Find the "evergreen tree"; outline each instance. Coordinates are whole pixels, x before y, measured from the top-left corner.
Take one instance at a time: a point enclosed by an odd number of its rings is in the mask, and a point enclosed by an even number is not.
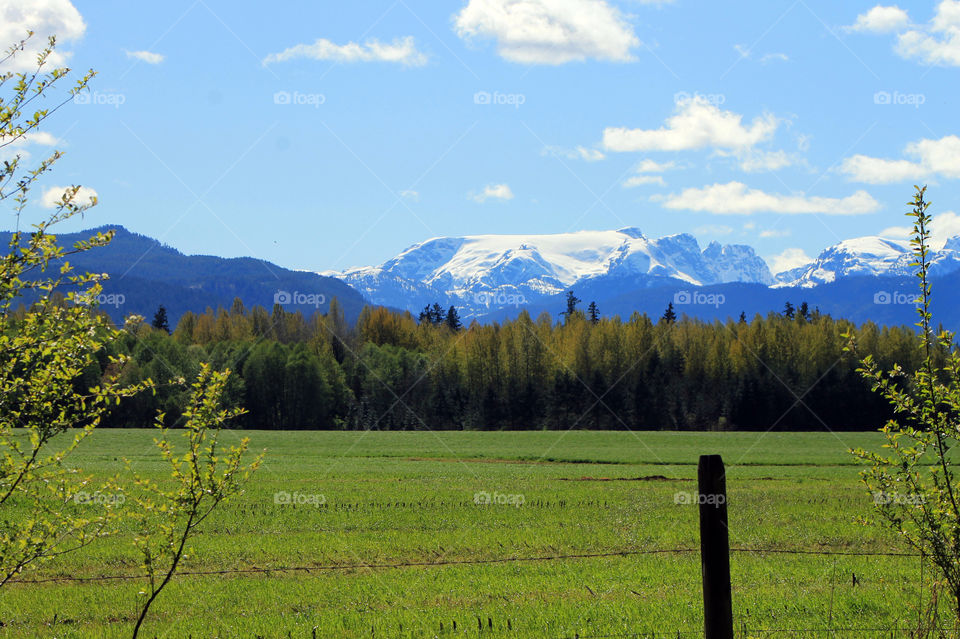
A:
[[[747,323],[745,312],[742,311],[739,318],[739,323],[743,324]]]
[[[810,320],[811,317],[809,307],[807,302],[803,301],[800,305],[798,311],[799,317],[805,320]]]
[[[445,320],[446,325],[452,330],[456,332],[462,328],[462,324],[458,312],[454,306],[450,306],[447,312]]]
[[[673,304],[674,303],[670,302],[661,319],[661,321],[668,324],[672,324],[676,322],[677,316],[673,308]]]
[[[588,316],[591,323],[595,325],[599,323],[600,319],[598,307],[594,301],[591,301],[588,307]]]
[[[151,324],[153,328],[164,331],[169,335],[171,332],[168,321],[166,309],[163,305],[160,305],[154,316]]]
[[[794,319],[795,315],[795,309],[793,305],[788,301],[785,304],[783,312],[783,316],[788,319]]]
[[[568,318],[575,313],[577,309],[577,305],[582,301],[575,296],[574,292],[572,290],[567,292],[566,299],[566,309],[564,315]]]
[[[422,324],[425,322],[432,323],[432,310],[429,304],[418,314],[418,323]]]

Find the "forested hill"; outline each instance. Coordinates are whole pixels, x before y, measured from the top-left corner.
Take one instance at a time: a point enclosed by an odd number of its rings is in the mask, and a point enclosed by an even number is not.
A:
[[[58,236],[59,244],[68,249],[73,243],[112,229],[116,231],[113,241],[107,246],[71,256],[69,261],[78,273],[86,272],[107,273],[111,279],[105,283],[100,308],[121,324],[126,316],[137,313],[150,319],[160,304],[164,306],[173,325],[187,311],[202,313],[208,308],[230,307],[236,297],[249,307],[260,306],[270,309],[277,300],[290,312],[299,311],[308,316],[317,310],[325,314],[333,297],[337,298],[348,321],[356,321],[365,302],[359,293],[338,279],[307,272],[290,270],[266,261],[247,257],[235,258],[184,254],[152,238],[131,232],[121,226],[111,225]],[[9,245],[11,232],[0,232],[3,250]]]
[[[513,321],[465,326],[434,315],[418,322],[411,314],[368,306],[352,328],[335,308],[325,316],[285,312],[282,307],[245,309],[239,304],[220,313],[185,314],[171,335],[144,325],[126,328],[120,348],[133,357],[123,372],[124,381],[190,379],[204,360],[233,372],[228,389],[229,399],[250,411],[239,423],[249,428],[428,429],[647,429],[874,430],[892,416],[890,407],[857,372],[858,360],[844,350],[847,332],[856,332],[862,354],[871,354],[884,370],[898,363],[907,371],[916,370],[921,355],[912,327],[880,328],[871,322],[858,327],[800,305],[775,313],[722,323],[635,314],[626,319],[595,317],[576,310],[557,323],[546,313],[535,319],[523,312]],[[171,425],[179,422],[186,390],[165,383],[154,394],[123,402],[104,424],[112,426],[144,426],[160,408]]]

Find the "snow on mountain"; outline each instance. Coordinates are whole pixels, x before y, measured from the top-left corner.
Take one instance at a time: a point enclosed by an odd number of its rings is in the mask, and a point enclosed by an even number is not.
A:
[[[793,286],[812,287],[819,284],[833,282],[842,277],[851,276],[910,276],[917,270],[911,265],[915,259],[910,242],[872,236],[867,236],[843,241],[822,251],[816,259],[808,264],[776,275],[776,287]],[[947,241],[942,249],[931,253],[931,275],[944,275],[960,268],[960,235]]]
[[[453,238],[434,238],[415,245],[380,265],[322,274],[340,278],[356,288],[373,302],[415,311],[432,302],[457,305],[465,317],[510,305],[520,306],[546,296],[557,294],[585,280],[597,281],[608,277],[617,282],[629,281],[639,286],[652,282],[674,281],[694,286],[736,282],[772,284],[774,280],[765,262],[749,246],[712,244],[702,250],[693,235],[681,234],[655,239],[646,238],[637,228],[625,228],[614,231],[591,231],[546,235],[482,235]]]

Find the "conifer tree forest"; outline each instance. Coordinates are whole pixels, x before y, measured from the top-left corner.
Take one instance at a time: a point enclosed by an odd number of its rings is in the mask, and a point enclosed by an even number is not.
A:
[[[246,308],[238,298],[231,308],[184,314],[169,334],[164,321],[128,321],[120,349],[131,356],[122,373],[125,384],[152,378],[158,385],[157,392],[124,399],[103,425],[146,426],[161,409],[172,427],[177,425],[186,392],[169,380],[194,378],[205,360],[218,369],[232,369],[227,396],[249,410],[241,419],[244,427],[266,429],[479,429],[872,430],[892,414],[888,405],[871,390],[856,371],[857,361],[844,351],[844,332],[853,331],[862,352],[872,354],[882,368],[898,363],[910,371],[921,361],[913,327],[880,327],[869,322],[860,326],[788,303],[778,313],[713,323],[678,316],[670,309],[657,320],[637,313],[625,320],[601,316],[595,304],[584,314],[573,296],[557,321],[546,313],[534,319],[522,311],[517,318],[499,323],[462,325],[455,309],[427,308],[419,317],[381,307],[366,306],[354,327],[348,324],[336,299],[325,316],[286,312],[281,306]],[[93,366],[79,383],[89,388],[106,370],[108,352],[99,366]]]

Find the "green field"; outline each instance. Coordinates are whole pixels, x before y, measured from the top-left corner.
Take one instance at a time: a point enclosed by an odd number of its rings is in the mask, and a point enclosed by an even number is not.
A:
[[[311,569],[179,576],[163,594],[152,612],[143,637],[371,637],[561,637],[703,635],[698,552],[546,559],[559,556],[699,548],[697,506],[676,502],[694,491],[698,455],[720,452],[728,466],[731,543],[736,548],[906,552],[888,532],[853,521],[873,508],[871,498],[858,483],[856,466],[845,450],[851,446],[880,446],[878,434],[783,433],[475,432],[252,432],[252,448],[267,450],[266,462],[241,496],[223,506],[195,539],[183,573],[297,567]],[[916,626],[921,576],[917,558],[734,552],[732,560],[735,625],[758,637],[773,629],[872,629]],[[14,583],[0,591],[0,637],[126,637],[131,629],[139,580]],[[165,470],[151,446],[153,432],[145,430],[98,431],[71,461],[96,476],[130,478],[122,459],[128,458],[138,472],[163,481]],[[122,530],[84,552],[66,555],[24,579],[140,575],[129,531]],[[317,497],[324,505],[275,503],[277,492]],[[877,631],[812,635],[810,630],[773,636],[891,636]],[[476,505],[474,496],[482,490],[512,504]]]

